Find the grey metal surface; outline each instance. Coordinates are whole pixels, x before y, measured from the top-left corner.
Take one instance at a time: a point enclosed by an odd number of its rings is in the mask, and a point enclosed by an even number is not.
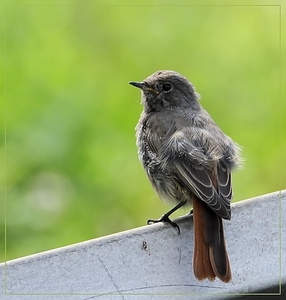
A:
[[[217,280],[213,282],[205,281],[200,282],[195,279],[192,271],[193,241],[192,216],[177,219],[182,234],[178,236],[176,230],[167,225],[157,224],[142,227],[112,235],[10,261],[0,265],[1,281],[0,299],[135,299],[223,299],[243,294],[258,293],[269,287],[273,293],[279,294],[279,283],[286,283],[286,240],[285,235],[286,219],[286,191],[276,192],[236,203],[232,207],[232,220],[224,222],[227,247],[232,269],[232,281],[226,284]]]

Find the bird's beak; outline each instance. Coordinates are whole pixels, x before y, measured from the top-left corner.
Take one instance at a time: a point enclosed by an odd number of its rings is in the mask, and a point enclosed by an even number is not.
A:
[[[138,88],[143,89],[147,87],[147,86],[145,82],[136,82],[132,81],[128,83]]]
[[[160,94],[159,93],[158,91],[154,89],[145,82],[144,81],[142,82],[135,82],[132,81],[128,83],[130,84],[138,88],[139,88],[144,91],[150,91],[156,94]]]

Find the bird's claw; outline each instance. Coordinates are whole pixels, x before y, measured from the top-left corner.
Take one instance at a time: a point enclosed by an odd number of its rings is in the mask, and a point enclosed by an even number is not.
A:
[[[162,222],[170,224],[170,225],[178,230],[178,236],[180,233],[180,229],[178,225],[174,222],[170,220],[170,218],[166,215],[165,214],[159,219],[149,219],[147,222],[148,225],[150,225],[154,223],[157,223]]]

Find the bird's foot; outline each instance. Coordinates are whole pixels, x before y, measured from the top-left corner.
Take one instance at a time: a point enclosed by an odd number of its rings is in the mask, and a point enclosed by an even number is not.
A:
[[[166,214],[165,214],[159,219],[149,219],[147,222],[148,225],[150,225],[154,223],[157,223],[162,222],[170,224],[172,226],[178,230],[178,236],[180,233],[180,229],[178,225],[174,222],[170,220],[169,216]]]

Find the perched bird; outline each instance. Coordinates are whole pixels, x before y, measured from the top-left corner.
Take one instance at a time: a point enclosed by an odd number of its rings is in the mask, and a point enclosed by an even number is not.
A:
[[[229,282],[231,278],[231,271],[225,242],[222,218],[229,220],[231,216],[230,204],[232,197],[231,170],[240,164],[240,147],[229,137],[225,135],[199,103],[199,96],[192,85],[185,77],[174,71],[165,70],[156,72],[141,82],[128,82],[134,86],[140,88],[142,92],[143,111],[136,127],[136,134],[139,157],[150,181],[160,198],[177,205],[158,220],[148,220],[148,223],[161,222],[167,222],[179,229],[178,225],[170,220],[169,216],[176,210],[185,204],[193,206],[194,234],[194,246],[193,267],[195,277],[199,280],[208,279],[212,281],[217,277],[224,282]]]

